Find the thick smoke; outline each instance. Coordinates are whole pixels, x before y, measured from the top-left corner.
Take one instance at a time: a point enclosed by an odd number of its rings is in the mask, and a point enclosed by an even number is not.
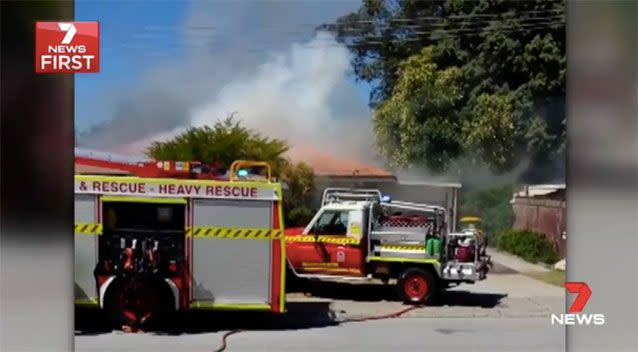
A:
[[[267,136],[285,139],[297,150],[317,151],[343,158],[379,165],[367,102],[358,94],[354,85],[348,78],[351,56],[347,49],[327,33],[312,34],[316,25],[329,22],[358,8],[360,0],[311,2],[293,1],[211,1],[193,2],[180,31],[184,48],[179,48],[179,59],[160,64],[149,64],[136,85],[122,87],[102,98],[99,105],[113,105],[113,115],[109,121],[80,134],[77,146],[141,156],[151,141],[167,139],[189,127],[212,124],[232,113],[247,126]],[[463,175],[454,174],[436,175],[426,170],[396,171],[398,178],[416,181],[456,181],[479,187],[489,187],[518,181],[530,162],[524,159],[513,171],[497,176],[484,166],[471,165],[458,159],[451,168],[466,170]],[[160,36],[176,29],[148,24],[145,34]],[[542,174],[549,174],[556,168],[550,165]]]
[[[237,111],[239,117],[249,126],[270,136],[286,139],[293,145],[306,146],[334,153],[354,153],[358,155],[369,154],[372,149],[372,133],[369,116],[364,102],[358,99],[357,93],[351,83],[346,80],[350,59],[347,49],[338,45],[327,33],[319,33],[313,40],[306,44],[293,44],[288,53],[278,53],[272,56],[270,60],[259,66],[256,74],[235,79],[225,86],[213,101],[202,105],[192,111],[192,124],[196,126],[211,124],[229,111]]]
[[[484,163],[480,163],[472,162],[463,158],[460,158],[453,161],[450,166],[448,172],[441,174],[435,174],[424,168],[418,168],[410,170],[402,170],[396,172],[398,179],[402,181],[417,181],[440,182],[453,182],[460,183],[465,187],[473,189],[488,189],[510,184],[517,184],[521,179],[523,175],[530,165],[530,160],[527,158],[522,160],[515,166],[510,171],[498,174],[494,172]]]
[[[293,44],[288,51],[275,53],[265,62],[257,67],[256,72],[239,76],[227,83],[214,98],[189,110],[189,122],[169,132],[161,132],[134,144],[138,150],[153,141],[169,138],[181,132],[188,126],[211,125],[231,112],[247,126],[266,135],[286,140],[294,147],[356,157],[368,161],[373,161],[374,142],[369,113],[352,84],[347,80],[350,58],[348,50],[339,44],[328,33],[318,33],[314,39],[304,44]]]
[[[78,146],[138,154],[152,141],[170,137],[188,127],[209,124],[224,118],[233,111],[246,126],[266,135],[285,139],[294,147],[314,149],[371,160],[373,156],[371,121],[366,101],[360,97],[354,85],[348,78],[351,57],[347,49],[326,33],[313,34],[314,27],[351,11],[359,5],[357,1],[325,2],[324,6],[316,6],[309,2],[235,2],[205,1],[192,3],[183,28],[184,54],[180,60],[148,69],[137,86],[127,87],[107,98],[115,106],[113,119],[79,135]],[[161,27],[150,30],[161,31]]]

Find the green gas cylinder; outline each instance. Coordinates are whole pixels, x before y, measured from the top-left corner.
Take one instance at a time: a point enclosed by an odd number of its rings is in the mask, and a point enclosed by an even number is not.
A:
[[[433,238],[432,240],[431,238],[432,244],[432,255],[435,256],[439,256],[441,252],[442,248],[442,242],[441,240],[437,238]]]
[[[431,238],[426,240],[426,256],[432,256],[433,254],[433,238]]]

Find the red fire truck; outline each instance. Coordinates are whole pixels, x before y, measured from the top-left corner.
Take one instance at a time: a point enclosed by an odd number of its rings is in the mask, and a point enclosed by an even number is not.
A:
[[[364,280],[379,279],[386,283],[394,279],[398,295],[405,303],[424,303],[429,301],[439,290],[463,283],[473,283],[486,277],[490,260],[475,231],[451,232],[449,211],[439,206],[398,201],[382,195],[379,190],[327,188],[324,192],[321,208],[305,228],[290,228],[286,230],[287,254],[288,267],[292,274],[301,278],[323,280],[343,279],[354,280]]]
[[[283,240],[281,185],[272,181],[269,164],[263,162],[235,161],[227,171],[218,165],[205,165],[193,162],[155,161],[132,163],[77,156],[75,163],[98,171],[75,175],[75,303],[81,305],[91,305],[105,309],[117,326],[143,326],[157,322],[172,312],[191,309],[264,310],[277,313],[284,312],[285,246]],[[130,176],[99,174],[105,169],[120,170]]]

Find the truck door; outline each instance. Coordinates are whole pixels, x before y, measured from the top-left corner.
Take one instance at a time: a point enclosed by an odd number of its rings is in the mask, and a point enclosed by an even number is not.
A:
[[[314,246],[314,252],[302,266],[302,271],[333,275],[364,276],[363,229],[363,212],[359,210],[325,210],[317,220],[310,234],[315,237]]]
[[[75,221],[74,251],[75,263],[75,302],[81,304],[88,304],[92,303],[97,304],[98,293],[95,278],[93,273],[98,259],[98,236],[99,230],[98,219],[98,199],[97,195],[85,194],[76,194],[74,207]]]
[[[211,234],[233,233],[241,230],[272,229],[273,213],[273,201],[250,200],[196,199],[193,203],[193,226],[205,229],[210,229],[194,235],[192,241],[192,278],[193,282],[192,295],[194,307],[222,307],[263,306],[268,308],[271,303],[272,260],[279,260],[273,256],[271,240],[261,240],[255,237],[240,237],[220,236]]]

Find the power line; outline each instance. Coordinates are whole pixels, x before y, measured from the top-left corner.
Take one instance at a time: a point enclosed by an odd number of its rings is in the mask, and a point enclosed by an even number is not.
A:
[[[428,27],[432,28],[441,27],[452,27],[475,26],[485,26],[494,23],[501,23],[511,21],[522,24],[526,24],[531,22],[535,23],[554,22],[565,23],[565,20],[563,16],[552,16],[548,17],[540,17],[521,19],[515,19],[517,18],[500,20],[497,22],[493,20],[483,20],[473,21],[453,22],[425,23],[418,23],[394,27],[388,24],[378,24],[371,28],[376,31],[381,31],[391,29],[398,30]],[[328,29],[345,32],[352,31],[354,32],[365,31],[366,27],[360,27],[343,24],[341,25],[336,25],[333,27],[328,27]]]
[[[494,33],[513,33],[527,31],[532,31],[552,28],[557,29],[565,26],[565,23],[559,22],[550,22],[541,24],[523,24],[501,27],[492,27],[477,29],[475,28],[461,29],[422,31],[418,32],[416,36],[408,36],[405,38],[389,38],[381,36],[371,36],[362,39],[354,43],[341,44],[350,47],[356,46],[377,45],[383,45],[388,43],[399,44],[403,42],[420,41],[427,39],[427,36],[432,36],[436,35],[441,37],[434,39],[469,37],[483,35]],[[317,48],[336,46],[341,45],[326,44],[328,45],[316,45]],[[334,39],[314,39],[320,41],[324,41],[328,43],[334,42]],[[310,47],[310,45],[303,45],[304,48]]]
[[[543,14],[551,16],[563,16],[564,10],[560,9],[547,9],[545,10],[534,10],[511,12],[507,12],[487,14],[475,14],[451,15],[431,16],[433,15],[406,17],[397,17],[387,19],[391,22],[431,21],[438,21],[450,19],[464,19],[485,18],[485,20],[494,19],[498,19],[519,18],[525,15],[541,15]],[[371,18],[369,19],[349,20],[349,22],[368,24],[374,24],[379,22],[383,18]],[[542,16],[535,16],[529,18],[540,17]],[[509,17],[511,16],[517,16],[515,17]]]
[[[312,44],[304,43],[297,43],[296,45],[300,50],[313,49],[325,49],[342,48],[373,47],[385,45],[389,43],[396,45],[411,42],[417,42],[429,39],[434,40],[453,38],[459,38],[477,36],[495,33],[513,33],[527,31],[533,31],[552,28],[563,28],[565,24],[561,22],[554,22],[548,24],[534,24],[495,28],[483,28],[479,29],[475,28],[445,30],[441,29],[419,32],[418,35],[409,36],[404,38],[389,38],[381,36],[371,36],[354,43],[341,43],[332,38],[315,38]],[[241,50],[247,53],[264,53],[272,50],[262,40],[261,44],[265,47],[259,48],[254,46],[249,49]],[[440,36],[433,39],[426,37],[434,35]]]
[[[344,33],[347,41],[348,37],[355,37],[348,43],[336,42],[334,38],[314,38],[314,44],[297,44],[300,49],[313,49],[355,47],[372,47],[391,43],[396,45],[404,43],[421,41],[429,39],[434,40],[448,38],[454,38],[469,37],[494,33],[510,33],[548,29],[556,29],[565,27],[565,15],[552,15],[552,13],[559,13],[563,10],[555,9],[548,9],[492,14],[478,14],[454,15],[445,17],[427,16],[406,17],[390,19],[391,23],[405,23],[396,27],[389,24],[382,24],[364,20],[330,25],[335,29]],[[187,38],[191,38],[204,40],[208,39],[213,40],[221,34],[214,26],[200,26],[189,28],[194,31],[187,31]],[[354,27],[357,23],[364,23],[373,24],[374,33],[361,38],[356,38],[356,32],[366,32],[365,28]],[[267,45],[268,41],[261,40],[260,44],[265,45],[263,49],[254,47],[243,51],[248,52],[265,52],[270,50]],[[519,17],[526,14],[541,14],[541,16],[523,18]],[[414,23],[420,20],[431,20],[437,22],[431,23]],[[153,34],[144,39],[154,39],[157,34]],[[195,46],[186,44],[180,47],[190,47]],[[289,31],[280,31],[276,33],[285,33]],[[348,36],[347,32],[354,32]],[[316,24],[306,24],[313,25],[316,29]],[[207,38],[209,33],[212,38]],[[514,14],[518,17],[510,17]]]
[[[498,26],[486,26],[479,28],[472,27],[466,28],[436,28],[428,30],[412,30],[405,33],[403,38],[396,36],[397,32],[390,35],[369,35],[359,39],[354,43],[349,43],[345,44],[337,42],[334,37],[326,38],[316,38],[312,41],[316,43],[327,43],[318,45],[308,44],[297,44],[301,48],[324,48],[363,45],[375,45],[384,44],[391,42],[398,44],[402,42],[421,41],[433,36],[437,39],[446,38],[468,37],[493,33],[511,33],[527,31],[533,31],[545,29],[557,29],[565,26],[564,21],[554,21],[550,19],[543,22],[529,23],[498,23]],[[259,50],[247,50],[247,52],[254,52]],[[261,44],[267,44],[267,42],[262,41]]]

